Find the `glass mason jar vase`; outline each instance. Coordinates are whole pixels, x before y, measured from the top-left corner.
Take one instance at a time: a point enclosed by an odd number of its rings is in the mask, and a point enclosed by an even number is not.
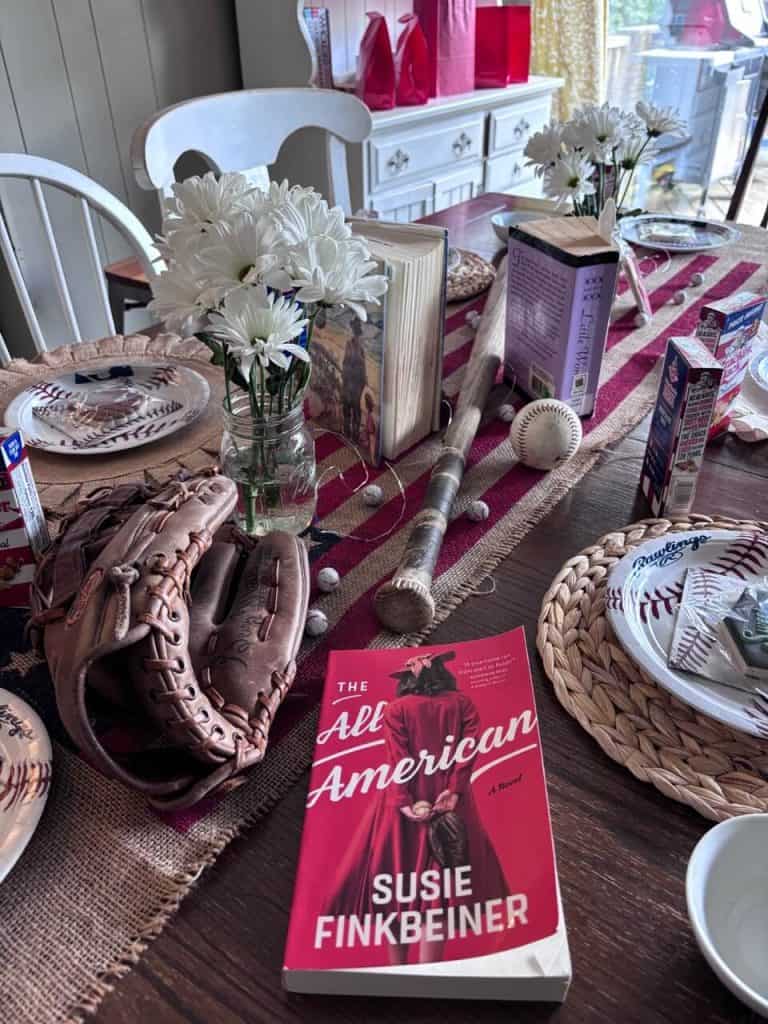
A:
[[[250,535],[260,536],[278,528],[298,535],[310,525],[316,508],[316,468],[314,439],[305,421],[302,403],[285,413],[261,417],[253,415],[248,395],[233,397],[231,411],[224,405],[224,427],[220,455],[221,471],[236,483],[238,490],[238,515],[241,528]]]

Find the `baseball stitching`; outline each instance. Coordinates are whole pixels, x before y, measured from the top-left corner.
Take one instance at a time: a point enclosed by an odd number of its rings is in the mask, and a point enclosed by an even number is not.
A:
[[[648,612],[657,621],[661,616],[662,609],[666,614],[671,615],[679,604],[683,591],[683,583],[644,592],[643,596],[638,605],[641,620],[644,624],[648,624]]]
[[[686,626],[681,633],[680,639],[673,653],[675,662],[681,669],[689,665],[696,669],[701,669],[706,663],[716,639],[712,634],[697,630],[694,626]]]
[[[25,761],[14,764],[10,762],[8,774],[5,780],[0,780],[0,810],[6,811],[19,804],[27,803],[34,799],[43,797],[50,787],[52,770],[50,761]]]
[[[748,538],[744,538],[731,544],[727,547],[723,556],[711,564],[716,567],[715,571],[724,575],[734,575],[744,581],[751,575],[756,575],[759,569],[764,568],[768,562],[768,542],[759,535],[755,534]]]
[[[572,419],[565,411],[561,404],[544,400],[547,404],[539,405],[535,410],[528,406],[518,415],[524,418],[517,433],[518,451],[519,458],[524,462],[527,458],[526,433],[531,424],[543,413],[550,412],[560,419],[566,422],[569,433],[569,442],[568,453],[565,458],[573,454],[578,448],[580,439],[577,428]]]

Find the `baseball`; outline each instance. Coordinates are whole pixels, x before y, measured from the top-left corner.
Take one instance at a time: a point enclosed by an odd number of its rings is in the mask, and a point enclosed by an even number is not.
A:
[[[497,414],[499,419],[504,422],[510,423],[514,420],[516,413],[515,407],[509,403],[505,403],[500,406]]]
[[[523,407],[512,424],[509,437],[512,447],[520,462],[531,468],[549,470],[569,460],[576,454],[582,439],[582,425],[576,413],[565,403],[552,399],[540,399],[532,402]]]
[[[376,484],[370,484],[363,489],[362,495],[364,504],[369,507],[378,507],[384,502],[384,493],[382,487]]]
[[[473,522],[481,522],[488,519],[490,512],[488,504],[484,501],[480,500],[474,500],[469,506],[466,513],[468,518]]]
[[[320,591],[325,593],[329,593],[333,591],[339,586],[340,578],[338,571],[334,568],[330,567],[325,567],[320,569],[317,575],[317,584]]]
[[[307,613],[305,628],[306,634],[311,637],[317,637],[322,635],[328,630],[328,619],[324,612],[318,608],[310,608]]]

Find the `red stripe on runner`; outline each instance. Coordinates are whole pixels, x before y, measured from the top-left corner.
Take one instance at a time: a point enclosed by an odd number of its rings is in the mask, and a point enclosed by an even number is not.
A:
[[[483,292],[480,296],[449,315],[446,319],[445,324],[445,334],[446,336],[466,323],[466,314],[474,310],[481,311],[486,299],[487,292]]]
[[[443,381],[466,363],[469,359],[474,341],[474,333],[467,341],[454,351],[445,355],[443,366]]]
[[[702,273],[711,267],[716,261],[716,257],[710,256],[699,256],[688,263],[649,294],[651,307],[654,312],[669,302],[675,292],[684,288],[689,285],[692,274],[697,271]],[[612,322],[605,350],[610,350],[635,329],[634,319],[638,310],[634,308]]]
[[[597,398],[596,412],[591,419],[584,424],[585,433],[589,433],[607,417],[638,385],[655,367],[658,358],[664,351],[669,337],[689,335],[694,329],[699,319],[700,309],[707,303],[728,296],[738,290],[760,267],[758,263],[742,262],[734,267],[699,299],[643,348],[632,356],[622,368],[600,387]]]

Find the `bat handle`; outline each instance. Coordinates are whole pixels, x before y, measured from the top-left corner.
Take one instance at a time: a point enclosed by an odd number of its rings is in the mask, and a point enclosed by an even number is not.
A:
[[[421,510],[415,517],[403,557],[391,580],[381,586],[377,592],[374,601],[376,613],[381,623],[392,631],[402,633],[417,631],[429,626],[434,619],[435,605],[431,592],[432,579],[454,500],[459,489],[464,467],[464,455],[459,449],[449,447],[444,448],[434,468]]]

